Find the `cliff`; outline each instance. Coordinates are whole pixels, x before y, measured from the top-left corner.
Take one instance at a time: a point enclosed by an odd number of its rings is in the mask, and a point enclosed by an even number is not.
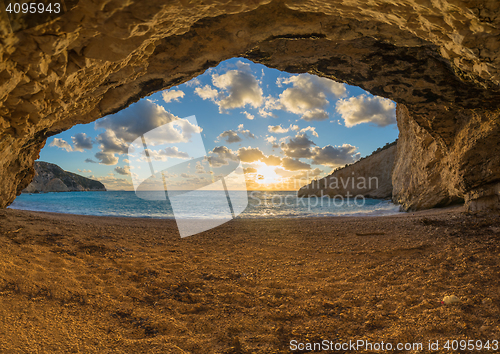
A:
[[[160,0],[140,1],[61,0],[63,11],[49,16],[13,15],[9,18],[5,11],[0,11],[0,206],[5,207],[29,184],[34,175],[33,165],[47,138],[78,124],[87,123],[120,110],[150,94],[185,82],[228,58],[244,57],[272,68],[295,73],[309,73],[358,86],[374,94],[392,99],[398,103],[398,121],[402,136],[398,144],[393,175],[394,199],[409,210],[446,204],[463,197],[470,210],[499,207],[500,159],[500,9],[498,1],[470,1],[448,0],[435,1],[405,0],[353,1],[239,0],[193,2]]]
[[[65,171],[58,166],[47,162],[36,161],[34,165],[35,169],[35,175],[31,183],[21,192],[26,193],[55,192],[82,191],[106,191],[105,186],[100,182],[69,172]]]
[[[298,192],[299,197],[327,195],[331,197],[339,196],[346,197],[353,197],[359,195],[371,198],[391,198],[393,189],[392,182],[392,171],[397,149],[397,145],[393,143],[385,149],[376,152],[352,164],[337,170],[327,177],[312,182],[308,185],[302,187]]]

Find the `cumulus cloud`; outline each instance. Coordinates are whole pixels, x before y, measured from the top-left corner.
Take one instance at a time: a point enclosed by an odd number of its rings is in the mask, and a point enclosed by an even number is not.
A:
[[[119,159],[112,153],[105,153],[100,151],[95,154],[95,157],[99,160],[101,164],[109,165],[113,165],[117,164]]]
[[[97,162],[89,158],[88,158],[84,160],[86,161],[84,162],[89,163],[97,163]]]
[[[252,120],[256,117],[254,115],[246,111],[243,111],[243,114],[245,114],[246,118],[250,120]]]
[[[245,136],[247,136],[249,138],[255,138],[255,135],[248,130],[249,129],[244,129],[244,125],[243,124],[239,124],[241,125],[238,125],[238,132]]]
[[[256,173],[257,171],[258,170],[252,167],[247,167],[249,168],[244,168],[244,172],[245,174]]]
[[[204,174],[207,173],[205,169],[205,166],[199,161],[197,161],[196,164],[195,169],[196,167],[196,173],[200,174]]]
[[[207,158],[211,166],[216,168],[221,166],[223,165],[227,165],[229,160],[233,160],[233,161],[237,160],[237,156],[234,154],[232,150],[224,146],[216,146],[212,151],[208,152],[208,154]]]
[[[282,161],[282,167],[287,170],[291,171],[304,170],[308,170],[311,168],[310,164],[301,161],[297,159],[287,158],[283,158]]]
[[[237,152],[239,159],[243,162],[251,163],[252,162],[258,161],[264,158],[265,158],[265,154],[258,148],[254,148],[248,147],[249,148],[241,147]]]
[[[125,178],[116,178],[112,173],[111,175],[98,177],[94,176],[90,176],[91,179],[94,179],[99,181],[104,184],[107,190],[133,190],[133,186],[130,180]]]
[[[184,93],[182,90],[177,90],[173,89],[175,90],[169,90],[163,91],[162,96],[163,100],[167,103],[172,102],[170,101],[175,101],[179,102],[180,98],[183,98],[185,94]]]
[[[262,162],[269,166],[276,166],[280,165],[282,161],[281,157],[274,155],[268,155],[261,159],[261,163]]]
[[[280,123],[280,125],[273,126],[271,125],[268,126],[268,131],[272,133],[276,133],[278,134],[285,133],[289,131],[289,128],[283,128]]]
[[[223,140],[227,143],[234,143],[242,141],[242,138],[238,135],[241,134],[249,138],[255,138],[254,134],[249,131],[251,130],[244,129],[244,125],[240,124],[237,131],[231,130],[227,130],[222,133],[217,137],[216,142],[219,141]]]
[[[337,98],[345,95],[346,91],[345,85],[328,79],[315,76],[308,74],[302,74],[278,80],[277,84],[292,84],[292,86],[284,90],[279,97],[279,102],[284,109],[295,114],[301,115],[304,120],[309,121],[313,120],[318,121],[324,120],[328,118],[328,114],[325,109],[329,102],[327,97]]]
[[[82,151],[85,149],[92,149],[93,145],[93,143],[92,138],[88,136],[84,133],[77,133],[76,135],[71,137],[73,143],[74,149],[74,150],[78,151]]]
[[[105,132],[98,135],[95,140],[101,151],[95,155],[100,161],[100,163],[109,165],[116,164],[118,160],[115,154],[126,154],[130,143],[138,137],[149,132],[148,136],[152,140],[148,142],[148,146],[153,146],[163,143],[171,143],[186,142],[190,139],[192,134],[201,132],[201,128],[192,124],[187,119],[181,119],[168,112],[162,107],[149,100],[141,100],[122,111],[99,120],[95,124],[96,129],[102,128],[107,130]],[[164,127],[164,124],[174,122],[174,123]],[[159,127],[161,127],[153,132],[150,131]]]
[[[88,169],[82,169],[84,170],[78,169],[79,172],[84,173],[91,173],[92,171]]]
[[[288,143],[284,142],[281,145],[281,147],[285,155],[285,156],[295,158],[310,158],[314,155],[311,148],[316,145],[312,140],[310,140],[307,134],[302,134],[298,133],[294,138],[289,139]]]
[[[313,150],[314,155],[312,160],[313,164],[321,165],[336,166],[345,165],[345,164],[354,162],[359,159],[361,153],[357,153],[357,147],[353,146],[349,144],[344,144],[341,146],[334,146],[328,145],[322,148],[316,147]]]
[[[198,78],[194,78],[192,79],[186,83],[186,86],[191,87],[201,85],[201,83],[199,79]]]
[[[62,139],[58,138],[54,138],[54,139],[49,146],[52,146],[60,148],[65,150],[68,152],[74,151],[73,150],[73,149],[69,143]]]
[[[291,125],[287,128],[281,126],[281,124],[273,126],[271,125],[268,126],[268,131],[272,133],[282,134],[286,133],[290,131],[298,131],[299,129],[300,128],[296,125],[290,124]]]
[[[227,143],[234,143],[242,141],[241,137],[238,135],[236,131],[232,130],[227,130],[222,133],[217,137],[216,141],[220,141],[223,140]]]
[[[215,102],[218,104],[220,112],[231,109],[243,107],[249,105],[255,108],[259,107],[263,101],[263,93],[255,76],[247,70],[231,70],[221,75],[214,74],[212,77],[213,84],[221,90]]]
[[[122,167],[116,166],[114,170],[115,171],[119,174],[124,175],[128,175],[130,174],[130,170],[129,166]]]
[[[391,100],[376,96],[368,96],[363,94],[359,96],[337,101],[336,110],[344,120],[346,127],[351,127],[363,123],[372,123],[381,127],[396,123],[395,104]]]
[[[307,127],[302,129],[298,132],[302,134],[308,132],[306,131],[310,131],[313,136],[317,137],[319,136],[315,129],[317,128],[309,126]]]
[[[145,154],[147,150],[148,155],[154,160],[165,161],[169,158],[176,158],[185,159],[189,158],[189,154],[186,153],[178,150],[178,148],[174,146],[175,147],[167,147],[163,149],[157,150],[152,149],[146,149],[143,154]]]
[[[128,149],[128,144],[124,140],[117,137],[114,131],[108,129],[105,133],[100,134],[96,137],[96,141],[99,145],[102,152],[107,153],[121,153],[119,154],[127,153]]]
[[[126,109],[112,115],[107,116],[95,122],[95,129],[102,128],[113,132],[116,137],[124,142],[130,143],[138,137],[153,129],[178,119],[179,118],[165,110],[162,106],[158,105],[148,99],[139,101]]]
[[[277,138],[273,136],[266,135],[266,136],[265,140],[269,143],[271,144],[275,144],[277,140]]]
[[[216,89],[211,88],[210,85],[206,85],[203,87],[196,87],[194,91],[198,96],[204,100],[215,100],[217,97],[219,93]]]

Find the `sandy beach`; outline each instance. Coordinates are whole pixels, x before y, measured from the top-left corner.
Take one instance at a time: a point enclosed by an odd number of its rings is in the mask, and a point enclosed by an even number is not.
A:
[[[291,351],[290,343],[340,342],[362,339],[372,342],[423,343],[424,349],[392,352],[452,352],[441,348],[447,340],[500,340],[500,221],[497,214],[471,215],[456,207],[393,216],[354,218],[239,219],[198,235],[180,239],[174,220],[99,217],[57,214],[0,209],[0,353],[286,353]],[[442,304],[441,300],[451,294],[461,299],[453,305]],[[440,342],[439,351],[427,350],[428,341]]]

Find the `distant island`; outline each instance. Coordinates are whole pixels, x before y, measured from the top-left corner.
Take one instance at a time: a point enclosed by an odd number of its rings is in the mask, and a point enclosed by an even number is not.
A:
[[[60,167],[51,163],[40,161],[36,161],[34,165],[35,169],[35,175],[32,181],[21,193],[34,193],[57,192],[82,191],[106,191],[105,187],[101,182],[84,177],[64,170]]]

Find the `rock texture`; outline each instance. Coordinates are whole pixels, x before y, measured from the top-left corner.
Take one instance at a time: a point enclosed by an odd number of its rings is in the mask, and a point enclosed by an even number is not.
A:
[[[241,56],[277,69],[298,73],[307,72],[359,86],[374,94],[394,99],[407,114],[409,131],[403,132],[395,166],[398,176],[393,180],[398,201],[409,209],[420,209],[437,203],[425,203],[428,183],[421,180],[426,175],[441,176],[432,181],[432,187],[444,198],[436,204],[462,194],[469,205],[495,205],[499,203],[475,203],[476,198],[498,200],[497,185],[500,181],[499,111],[500,95],[500,3],[493,1],[461,0],[379,0],[375,1],[347,0],[231,0],[198,2],[153,0],[147,2],[136,0],[61,0],[65,12],[56,18],[46,18],[42,24],[18,16],[9,23],[4,11],[0,11],[0,206],[5,207],[28,185],[34,174],[33,163],[48,137],[80,123],[87,123],[124,108],[150,93],[185,82],[228,58]],[[410,190],[406,192],[404,176],[414,176]],[[411,152],[416,161],[407,161],[404,152]],[[427,171],[435,167],[441,172]]]
[[[62,192],[75,191],[106,191],[105,187],[101,182],[94,180],[66,171],[54,164],[40,161],[34,162],[35,175],[31,183],[21,192],[26,193]]]
[[[386,149],[376,152],[365,158],[360,160],[355,163],[335,171],[330,175],[324,178],[312,182],[308,185],[302,187],[298,192],[298,197],[305,197],[314,195],[319,196],[327,195],[331,197],[339,196],[352,198],[359,195],[366,197],[383,199],[392,197],[393,188],[392,181],[392,171],[398,145],[394,144]]]

